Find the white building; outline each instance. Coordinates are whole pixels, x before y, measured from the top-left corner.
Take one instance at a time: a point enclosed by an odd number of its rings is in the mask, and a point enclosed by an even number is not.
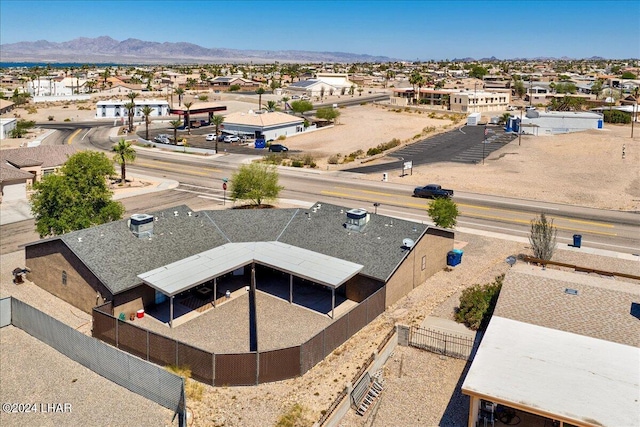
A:
[[[266,140],[275,140],[281,136],[289,137],[303,132],[306,130],[304,126],[304,119],[289,114],[278,112],[256,112],[250,111],[247,113],[240,112],[230,114],[225,116],[224,125],[224,132],[229,133],[243,135],[258,139],[262,138]]]
[[[450,95],[450,110],[455,112],[468,113],[477,112],[506,111],[510,102],[510,92],[461,91]]]
[[[535,110],[531,110],[523,117],[521,127],[523,133],[537,136],[542,135],[558,134],[583,131],[590,129],[601,129],[603,126],[603,116],[597,113],[583,112],[569,112],[555,111],[543,112]]]
[[[128,117],[128,112],[125,105],[131,101],[128,100],[110,100],[106,101],[100,101],[96,103],[96,118],[99,119],[103,118],[114,119]],[[168,102],[164,100],[156,100],[152,99],[144,100],[138,100],[134,100],[135,106],[134,113],[134,117],[144,118],[142,110],[145,106],[149,106],[154,110],[149,117],[169,116],[170,107]]]
[[[293,95],[305,95],[311,97],[319,97],[323,95],[325,96],[337,94],[342,94],[346,93],[346,89],[341,89],[318,79],[310,79],[292,83],[286,88],[287,92]]]
[[[3,139],[8,138],[12,130],[16,127],[17,123],[17,119],[13,118],[1,118],[0,121],[0,140]]]
[[[86,80],[67,77],[69,78],[59,78],[45,77],[27,82],[27,90],[32,97],[71,96],[85,91],[85,86]]]

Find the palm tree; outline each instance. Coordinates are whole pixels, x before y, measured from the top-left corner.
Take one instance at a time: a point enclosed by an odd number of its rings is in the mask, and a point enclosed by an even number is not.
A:
[[[141,111],[145,118],[146,131],[145,135],[145,139],[149,141],[149,127],[150,119],[149,117],[154,110],[154,109],[149,106],[150,105],[145,105],[142,109]]]
[[[275,110],[277,104],[276,101],[270,100],[271,101],[267,101],[266,108],[267,106],[267,110],[271,112]]]
[[[288,109],[287,107],[287,103],[290,99],[290,98],[286,97],[286,96],[282,98],[282,103],[283,101],[285,111],[289,110]]]
[[[184,89],[180,88],[177,88],[175,91],[176,95],[178,95],[179,103],[180,106],[182,103],[182,97],[184,93]]]
[[[415,89],[417,85],[420,89],[424,83],[424,79],[422,75],[416,70],[411,74],[411,75],[409,79],[409,83],[412,84],[414,92],[414,103],[416,103],[420,93],[416,94],[415,93]]]
[[[169,123],[172,128],[173,128],[174,132],[174,143],[177,143],[177,129],[182,125],[182,121],[179,119],[175,119],[177,120],[173,120]]]
[[[128,118],[128,131],[131,132],[133,131],[133,118],[135,107],[135,103],[131,102],[127,102],[129,103],[124,104],[124,108],[127,110]]]
[[[256,90],[256,94],[260,95],[259,96],[259,111],[262,107],[261,98],[264,93],[265,93],[265,89],[261,87],[260,87]]]
[[[185,102],[184,105],[186,107],[185,120],[185,125],[187,126],[188,134],[189,135],[191,135],[190,130],[191,130],[190,113],[190,108],[193,104],[193,102],[189,101],[191,102]]]
[[[135,98],[138,97],[138,93],[134,92],[129,92],[126,96],[130,99],[130,103],[126,104],[125,107],[128,108],[129,114],[129,132],[133,132],[133,122],[135,110]],[[129,107],[126,106],[129,105]]]
[[[213,115],[212,119],[211,120],[211,124],[213,124],[215,128],[215,136],[216,134],[215,143],[215,148],[216,154],[218,151],[218,143],[219,135],[220,135],[219,131],[221,128],[224,121],[224,116],[220,115]]]
[[[121,166],[121,183],[126,183],[126,163],[129,162],[130,163],[134,161],[136,157],[136,150],[132,147],[130,142],[125,141],[125,139],[121,138],[116,145],[113,146],[113,150],[116,154],[114,156],[114,161]]]

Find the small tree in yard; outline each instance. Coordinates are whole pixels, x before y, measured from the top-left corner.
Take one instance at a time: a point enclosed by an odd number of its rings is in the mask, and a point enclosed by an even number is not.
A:
[[[495,278],[494,282],[482,286],[478,284],[464,290],[460,297],[460,303],[455,315],[455,320],[459,323],[463,323],[472,330],[485,330],[494,311],[503,282],[504,275],[500,275]]]
[[[283,187],[278,185],[278,173],[275,167],[260,163],[252,163],[247,165],[242,165],[237,172],[233,174],[230,182],[231,186],[230,191],[233,200],[247,200],[256,206],[260,206],[265,202],[270,202],[276,200]]]
[[[338,110],[331,107],[321,107],[323,108],[318,108],[316,113],[316,117],[333,122],[339,117],[341,113]]]
[[[114,156],[114,161],[120,165],[121,169],[121,182],[123,185],[126,181],[126,164],[131,163],[135,160],[136,156],[136,152],[131,143],[127,141],[122,137],[117,144],[113,146],[113,150],[116,154]]]
[[[437,198],[430,203],[428,210],[428,214],[437,226],[445,228],[451,228],[455,226],[457,222],[457,217],[459,213],[457,206],[450,198]]]
[[[296,100],[298,101],[293,101],[291,104],[291,109],[296,113],[302,115],[306,112],[312,110],[314,105],[310,102],[305,100]]]
[[[557,230],[553,224],[553,218],[549,221],[544,213],[540,213],[540,217],[537,217],[531,221],[531,232],[529,239],[531,245],[534,253],[534,257],[544,260],[551,260],[556,244]]]

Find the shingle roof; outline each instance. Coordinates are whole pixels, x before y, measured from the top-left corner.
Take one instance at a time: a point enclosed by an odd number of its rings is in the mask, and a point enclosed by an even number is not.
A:
[[[8,164],[2,161],[0,164],[0,182],[12,181],[17,180],[24,180],[33,178],[33,174],[23,171]]]
[[[537,267],[515,265],[506,275],[494,315],[540,326],[633,346],[640,347],[640,320],[632,315],[632,303],[640,304],[640,289],[637,285],[608,279],[550,269],[542,270]],[[577,291],[577,295],[566,294],[564,289],[573,289]]]
[[[383,281],[387,280],[410,251],[402,248],[403,239],[410,238],[416,241],[426,232],[426,225],[373,214],[362,232],[350,231],[343,226],[348,208],[323,203],[317,211],[300,209],[222,210],[196,212],[188,216],[189,208],[185,205],[153,213],[158,219],[154,223],[154,233],[151,239],[138,239],[129,229],[126,219],[66,234],[59,237],[113,293],[118,293],[141,284],[137,275],[222,245],[227,243],[275,241],[363,265],[362,274]]]
[[[0,161],[9,163],[19,168],[23,167],[40,165],[43,168],[49,168],[59,166],[66,162],[69,156],[73,155],[78,150],[74,147],[69,145],[42,145],[35,147],[26,147],[4,150],[0,150]]]

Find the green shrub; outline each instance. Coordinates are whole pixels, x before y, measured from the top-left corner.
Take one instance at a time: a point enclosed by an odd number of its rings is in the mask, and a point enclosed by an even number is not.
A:
[[[50,115],[48,117],[48,121],[54,121],[54,116]]]
[[[476,330],[480,329],[485,330],[492,315],[503,283],[504,275],[500,275],[495,278],[493,283],[482,285],[477,284],[469,288],[465,289],[460,297],[460,304],[455,315],[455,320],[459,323],[463,323],[471,329]]]
[[[382,151],[380,148],[376,147],[372,148],[369,148],[367,151],[367,156],[371,156],[376,155],[382,153]]]
[[[282,141],[286,140],[286,136],[284,135],[280,135],[277,139],[278,141]]]
[[[292,160],[291,165],[292,167],[296,167],[300,168],[304,166],[304,162],[296,159],[297,160]]]
[[[603,110],[604,121],[608,123],[619,124],[617,123],[627,124],[631,123],[631,115],[625,113],[621,111],[615,110]]]

